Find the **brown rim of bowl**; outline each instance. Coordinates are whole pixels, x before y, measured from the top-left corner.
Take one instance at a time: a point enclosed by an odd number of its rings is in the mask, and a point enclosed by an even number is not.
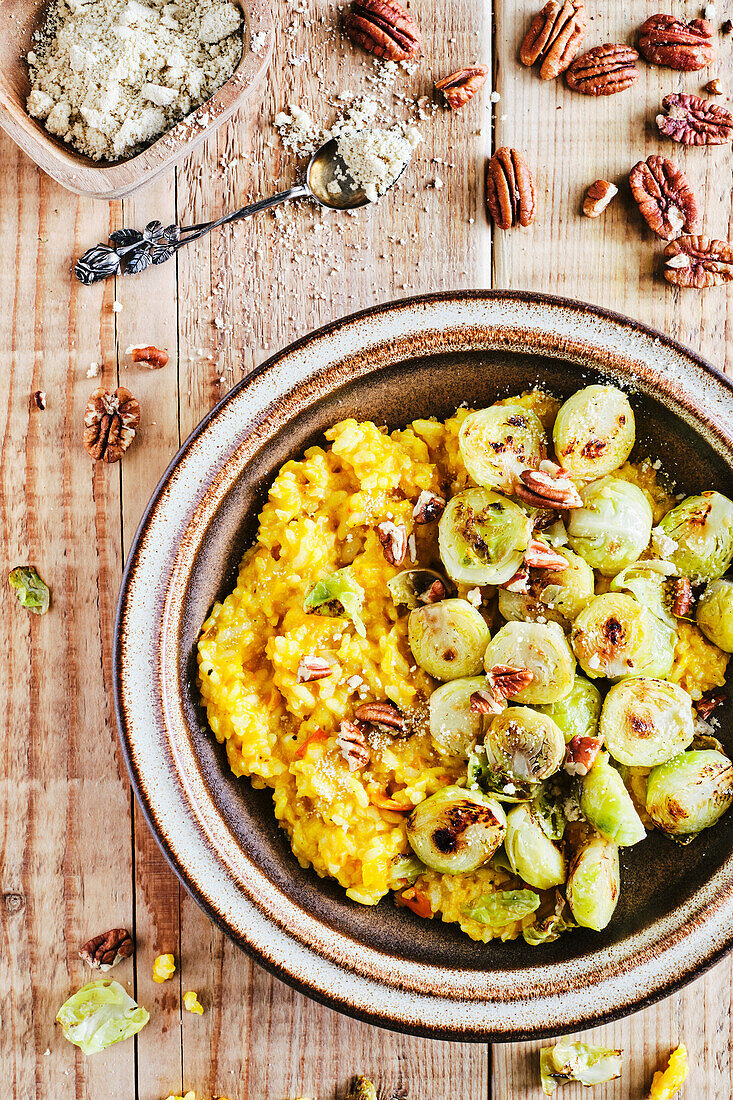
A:
[[[331,335],[374,317],[389,318],[442,306],[464,307],[471,303],[518,303],[572,313],[574,317],[597,319],[634,333],[701,369],[733,395],[733,384],[701,358],[674,341],[643,324],[601,308],[556,297],[525,292],[474,291],[457,293],[445,292],[374,307],[328,325],[304,337],[266,361],[222,399],[191,434],[168,467],[144,513],[126,562],[115,627],[114,650],[114,697],[123,750],[138,801],[164,853],[179,878],[213,921],[275,975],[325,1004],[375,1024],[429,1037],[505,1041],[556,1034],[628,1014],[665,996],[712,965],[733,946],[733,877],[720,871],[706,884],[707,896],[697,908],[690,903],[682,923],[667,919],[657,940],[641,943],[634,971],[641,974],[619,993],[615,987],[623,982],[624,970],[605,958],[598,985],[566,975],[543,998],[545,1018],[553,1024],[516,1018],[504,1025],[499,1018],[508,1006],[492,1001],[481,1017],[481,1007],[489,1003],[466,988],[447,1004],[460,1007],[471,1019],[456,1025],[456,1012],[436,1014],[436,1004],[446,1007],[432,986],[434,973],[417,989],[361,967],[362,960],[344,959],[312,931],[307,914],[299,914],[303,925],[296,932],[269,900],[265,906],[252,889],[247,896],[255,920],[292,947],[292,953],[265,948],[232,927],[232,919],[203,891],[192,866],[185,866],[161,817],[169,811],[163,806],[154,806],[154,793],[141,773],[134,741],[129,736],[125,691],[125,627],[132,610],[127,594],[138,570],[145,537],[178,466],[207,428],[241,392],[252,386],[262,374]],[[666,393],[730,450],[733,439],[677,386],[667,380]],[[557,337],[545,330],[546,348],[559,358],[573,358],[595,346],[587,340]],[[685,950],[704,925],[711,934],[708,941]],[[221,851],[208,844],[208,855],[219,859],[223,870],[231,872]],[[509,326],[501,347],[510,348],[512,335],[527,331]],[[173,749],[174,762],[165,760],[162,771],[172,772],[180,759]],[[307,389],[305,379],[291,387],[290,393]],[[440,978],[452,982],[457,972],[442,972]],[[440,330],[426,329],[423,336],[438,338]],[[194,826],[200,829],[199,811],[188,807],[196,818]],[[191,507],[190,521],[200,509],[200,502]],[[265,414],[253,424],[249,439]],[[591,958],[604,957],[601,947]],[[660,968],[659,959],[672,965]],[[385,1008],[385,996],[394,1003]],[[334,933],[325,928],[326,940]],[[477,1005],[479,1013],[467,1011]]]

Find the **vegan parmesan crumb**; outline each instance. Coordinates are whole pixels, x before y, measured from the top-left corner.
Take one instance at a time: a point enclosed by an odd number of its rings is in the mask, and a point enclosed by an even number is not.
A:
[[[361,131],[345,131],[338,139],[338,151],[354,181],[363,189],[368,199],[374,202],[394,184],[409,162],[413,152],[420,140],[419,132],[411,126],[404,133],[398,126],[387,130],[375,128]]]

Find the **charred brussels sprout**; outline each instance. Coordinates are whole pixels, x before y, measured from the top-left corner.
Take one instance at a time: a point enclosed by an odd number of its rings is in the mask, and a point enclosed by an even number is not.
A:
[[[635,423],[633,411],[625,394],[614,386],[592,385],[576,392],[562,406],[557,415],[553,430],[553,439],[558,462],[574,477],[584,480],[599,478],[619,468],[631,454],[635,440]]]
[[[465,419],[459,432],[459,448],[468,473],[478,485],[510,493],[523,470],[529,468],[536,469],[546,453],[546,437],[541,423],[535,413],[519,404],[497,405],[470,413]]]
[[[645,675],[663,677],[670,673],[674,659],[674,634],[632,596],[625,593],[608,592],[595,597],[577,617],[573,625],[571,641],[578,662],[590,678],[604,677],[614,680],[629,676]]]
[[[645,838],[646,832],[628,791],[619,772],[607,763],[597,763],[582,780],[580,807],[586,819],[602,836],[620,846],[632,846]]]
[[[439,680],[448,681],[476,675],[482,668],[483,656],[490,639],[490,632],[480,612],[467,601],[459,599],[450,599],[412,610],[408,622],[408,641],[417,665]]]
[[[528,707],[507,707],[492,723],[486,735],[484,745],[489,767],[497,774],[521,785],[539,783],[559,770],[564,758],[565,744],[561,730],[549,717]]]
[[[521,804],[514,807],[507,815],[507,828],[505,840],[505,850],[512,870],[522,878],[528,885],[540,890],[546,890],[565,882],[565,863],[562,853],[556,844],[549,839],[530,807],[525,804]]]
[[[420,803],[410,815],[407,828],[408,840],[417,857],[431,869],[443,873],[459,873],[472,871],[488,860],[502,843],[506,830],[506,818],[500,803],[475,791],[469,791],[457,786],[447,786]]]
[[[654,768],[648,777],[646,795],[646,808],[655,825],[670,836],[678,838],[692,838],[702,830],[715,824],[728,809],[733,801],[733,765],[728,757],[715,749],[684,751],[666,763]]]
[[[733,502],[718,492],[706,492],[699,496],[688,498],[665,515],[660,525],[663,532],[677,543],[677,548],[668,556],[682,575],[697,581],[710,581],[722,577],[733,560]]]
[[[600,931],[607,926],[616,908],[620,891],[620,877],[618,848],[616,844],[597,834],[592,836],[581,845],[571,860],[566,888],[567,901],[578,925]]]
[[[485,488],[468,490],[453,497],[449,502],[439,522],[439,545],[440,555],[448,574],[454,581],[467,584],[501,584],[510,579],[522,564],[532,529],[531,519],[515,503]]]
[[[512,697],[516,702],[534,704],[556,702],[569,694],[572,689],[575,673],[575,659],[562,630],[556,623],[533,623],[507,622],[497,633],[485,650],[484,665],[488,674],[496,666],[508,666],[513,668],[529,670],[533,676],[529,684]]]
[[[612,687],[605,699],[601,714],[599,732],[612,757],[622,765],[650,767],[665,763],[689,746],[694,736],[692,700],[688,693],[677,684],[658,679],[635,678],[627,679]]]
[[[712,581],[707,587],[698,603],[696,611],[696,621],[701,631],[712,643],[728,653],[733,653],[733,579],[725,578]]]
[[[486,685],[485,676],[459,679],[443,684],[432,693],[429,702],[429,717],[431,738],[438,751],[447,755],[466,755],[474,746],[484,730],[488,716],[471,710],[471,695]]]
[[[570,547],[593,568],[605,575],[613,576],[638,559],[649,543],[653,522],[651,506],[643,491],[632,483],[619,478],[607,476],[588,485],[581,492],[583,507],[571,511],[567,526]]]

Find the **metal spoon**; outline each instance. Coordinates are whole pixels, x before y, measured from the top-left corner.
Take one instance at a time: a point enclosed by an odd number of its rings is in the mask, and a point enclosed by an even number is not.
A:
[[[164,263],[184,245],[200,238],[213,229],[244,219],[293,199],[311,198],[324,207],[335,210],[351,210],[368,205],[370,201],[363,188],[354,181],[337,150],[337,139],[329,139],[314,152],[307,166],[304,181],[278,194],[245,207],[211,222],[184,227],[173,225],[165,227],[157,220],[147,224],[143,232],[132,229],[120,229],[109,235],[110,244],[99,244],[87,250],[77,261],[74,270],[77,279],[88,286],[109,276],[135,274],[154,264]],[[401,172],[390,184],[390,189],[401,176]],[[334,183],[338,184],[338,191],[328,187]]]

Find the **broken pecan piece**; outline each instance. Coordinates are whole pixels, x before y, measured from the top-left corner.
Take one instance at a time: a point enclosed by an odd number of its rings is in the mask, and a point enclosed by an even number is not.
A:
[[[662,238],[668,240],[679,235],[683,231],[694,232],[698,219],[698,210],[696,200],[685,175],[669,159],[653,154],[644,161],[640,161],[631,170],[629,181],[632,193],[642,215],[653,232]]]
[[[32,394],[31,401],[36,408],[41,411],[45,411],[47,406],[47,396],[45,391],[37,390]]]
[[[337,740],[342,756],[347,763],[350,773],[364,768],[368,764],[371,756],[370,749],[366,742],[364,731],[356,724],[347,720],[342,720]]]
[[[602,747],[602,741],[598,738],[586,735],[575,735],[566,746],[564,769],[569,775],[578,776],[585,776],[591,770]]]
[[[530,591],[530,581],[529,568],[524,564],[508,581],[498,586],[507,591],[517,593],[526,593]]]
[[[391,564],[397,566],[403,563],[407,554],[408,542],[407,530],[403,524],[398,525],[390,521],[384,521],[376,526],[377,537],[382,546],[385,559]]]
[[[672,595],[671,611],[674,616],[681,617],[688,615],[694,602],[691,581],[685,577],[677,577],[670,580],[670,587]]]
[[[625,45],[608,43],[593,48],[573,61],[567,70],[565,76],[568,87],[583,94],[593,96],[607,96],[624,91],[637,82],[639,73],[634,65],[639,56],[637,51]]]
[[[446,500],[427,490],[422,490],[413,510],[413,519],[417,525],[422,525],[430,523],[440,518],[446,506]]]
[[[470,710],[472,713],[497,715],[503,710],[503,705],[486,689],[479,689],[470,695]]]
[[[664,274],[667,281],[678,286],[699,289],[703,289],[733,281],[733,248],[728,242],[695,235],[683,236],[672,242],[665,249],[666,265]]]
[[[534,498],[541,500],[542,506],[551,508],[555,510],[568,510],[583,507],[583,502],[577,487],[568,477],[539,470],[526,469],[520,473],[521,482],[530,492]]]
[[[382,59],[396,62],[414,59],[419,55],[421,48],[421,35],[411,15],[395,0],[354,0],[344,20],[344,29],[349,38],[369,52]]]
[[[723,95],[723,85],[719,78],[712,78],[705,86],[705,90],[711,95]]]
[[[355,716],[357,720],[386,726],[404,732],[407,728],[407,722],[394,703],[386,702],[373,702],[361,704],[355,711]]]
[[[584,36],[586,23],[585,10],[582,0],[549,0],[533,20],[520,48],[520,61],[526,66],[531,66],[541,60],[540,77],[544,80],[554,79],[566,70],[579,51]]]
[[[503,229],[508,229],[517,225],[524,227],[531,225],[534,220],[536,211],[536,197],[534,179],[521,153],[514,149],[502,147],[488,160],[486,176],[486,203],[488,212],[495,225]]]
[[[656,14],[646,20],[640,29],[639,50],[648,61],[659,66],[667,67],[680,71],[698,71],[709,65],[715,57],[715,51],[712,40],[713,28],[706,19],[695,19],[688,23],[674,16],[665,14]]]
[[[93,459],[110,463],[118,461],[134,440],[136,431],[140,422],[140,405],[127,388],[119,387],[111,392],[100,387],[91,396],[85,409],[83,441],[86,449]]]
[[[331,665],[324,659],[314,655],[304,655],[300,661],[297,672],[297,680],[299,683],[315,681],[324,678],[330,677],[332,673]]]
[[[656,123],[661,133],[675,141],[689,145],[718,145],[730,142],[733,138],[733,115],[725,108],[695,95],[684,93],[666,95],[661,105],[666,113],[656,115]]]
[[[131,353],[132,361],[136,363],[140,363],[146,366],[150,369],[159,369],[165,366],[169,360],[168,352],[151,345],[143,347],[131,347]]]
[[[708,719],[715,709],[724,704],[726,700],[726,696],[724,692],[720,691],[711,691],[703,694],[700,700],[696,701],[694,704],[697,716],[704,721]]]
[[[526,565],[531,568],[537,568],[552,571],[559,571],[566,570],[569,566],[568,561],[547,544],[538,540],[531,539],[525,552],[524,559]]]
[[[449,106],[453,111],[462,108],[484,85],[488,76],[488,67],[481,65],[470,67],[465,67],[440,80],[435,82],[435,89],[442,92]]]
[[[91,939],[84,944],[78,953],[80,958],[93,968],[107,971],[125,959],[131,956],[133,952],[133,942],[129,932],[124,928],[114,928]]]
[[[585,216],[591,218],[598,218],[618,192],[618,188],[608,181],[600,179],[593,182],[588,188],[585,195],[582,210]]]

